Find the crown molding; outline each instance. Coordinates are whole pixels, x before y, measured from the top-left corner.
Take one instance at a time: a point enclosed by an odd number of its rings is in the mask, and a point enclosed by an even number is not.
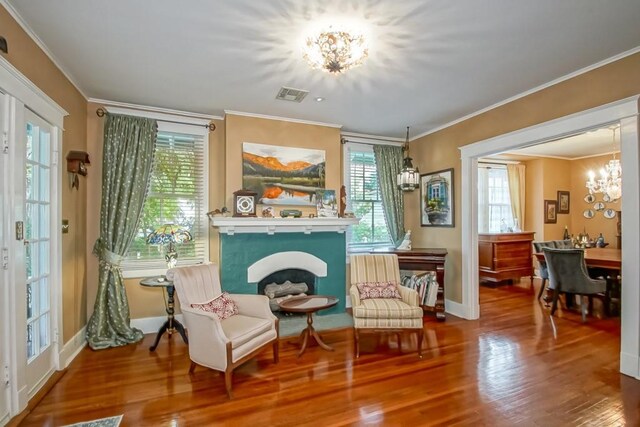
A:
[[[555,85],[562,82],[586,73],[619,60],[640,52],[640,46],[613,56],[606,59],[583,68],[531,89],[479,110],[422,133],[410,139],[411,142],[418,139],[437,132],[462,122],[479,115],[517,100]]]
[[[93,98],[89,98],[88,102],[100,104],[106,107],[116,107],[134,110],[144,111],[152,113],[165,114],[173,116],[179,116],[183,117],[207,120],[224,120],[223,117],[179,110],[157,107],[122,102]]]
[[[86,101],[89,99],[73,75],[61,65],[60,61],[55,57],[51,51],[21,16],[13,6],[5,0],[0,0],[0,3],[25,32],[43,52],[53,63],[65,77],[83,97]]]
[[[343,125],[337,124],[328,123],[312,121],[275,116],[259,114],[255,113],[242,112],[230,110],[224,110],[225,115],[233,115],[249,117],[264,119],[269,120],[273,120],[289,122],[302,124],[313,125],[335,128],[341,129]]]

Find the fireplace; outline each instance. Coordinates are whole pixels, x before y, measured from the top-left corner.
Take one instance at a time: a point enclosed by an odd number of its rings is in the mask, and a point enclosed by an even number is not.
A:
[[[316,277],[313,273],[306,270],[291,268],[277,271],[267,276],[258,282],[257,291],[259,295],[266,295],[269,299],[269,304],[272,311],[276,312],[280,311],[279,303],[287,299],[298,296],[311,295],[315,295],[315,285]]]
[[[294,269],[306,271],[314,275],[312,294],[334,296],[339,299],[339,303],[330,309],[320,311],[319,315],[345,312],[346,280],[346,245],[344,232],[347,226],[356,223],[358,220],[338,218],[295,219],[283,218],[270,219],[264,218],[212,218],[212,226],[220,228],[220,251],[221,283],[223,290],[233,293],[255,294],[263,292],[261,282],[267,277],[280,271]],[[289,278],[291,282],[298,283],[302,281]],[[277,284],[282,280],[274,280]]]

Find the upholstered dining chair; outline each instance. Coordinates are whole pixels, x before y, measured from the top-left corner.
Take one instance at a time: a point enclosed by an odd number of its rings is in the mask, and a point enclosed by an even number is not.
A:
[[[166,277],[172,281],[176,289],[189,339],[190,375],[195,370],[196,364],[215,370],[224,372],[226,393],[232,399],[232,374],[234,369],[253,357],[268,345],[272,345],[274,362],[278,362],[278,348],[279,338],[278,319],[270,310],[267,295],[231,294],[230,297],[237,307],[237,313],[221,321],[218,315],[192,306],[205,305],[222,294],[217,264],[203,264],[199,265],[169,269]]]
[[[396,254],[355,254],[350,256],[350,293],[354,323],[354,341],[356,358],[359,357],[360,332],[367,332],[377,333],[386,332],[393,332],[397,333],[408,331],[417,333],[418,342],[417,346],[418,356],[422,359],[423,321],[423,311],[419,304],[418,292],[400,285],[400,276],[398,259]],[[358,285],[367,284],[387,284],[391,282],[397,290],[401,298],[370,298],[362,299]]]
[[[542,296],[546,288],[546,284],[549,278],[547,265],[545,260],[538,260],[539,268],[538,273],[542,281],[539,292],[537,297],[538,301]],[[536,253],[542,252],[542,248],[547,247],[556,248],[554,241],[541,241],[539,242],[533,242],[534,249]]]
[[[550,287],[554,290],[552,302],[551,315],[555,313],[560,292],[561,293],[571,294],[583,296],[593,296],[599,294],[604,294],[606,290],[606,280],[593,279],[589,277],[586,266],[583,249],[557,249],[544,247],[542,248],[548,268]],[[582,321],[586,320],[587,307],[584,303],[583,298],[581,298],[581,303]]]

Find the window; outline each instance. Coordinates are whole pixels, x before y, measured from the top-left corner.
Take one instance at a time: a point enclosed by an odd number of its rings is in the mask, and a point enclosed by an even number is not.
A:
[[[155,159],[150,181],[149,191],[142,212],[137,234],[122,265],[127,277],[138,277],[146,275],[161,274],[166,272],[165,247],[146,244],[146,237],[155,229],[163,224],[174,223],[189,230],[193,238],[192,242],[176,245],[178,256],[178,265],[188,265],[208,261],[208,241],[206,209],[206,193],[208,189],[206,144],[208,143],[206,128],[157,122],[159,127],[156,144]]]
[[[383,205],[379,189],[374,153],[371,145],[360,144],[348,142],[345,147],[345,184],[347,191],[347,210],[353,212],[357,218],[361,218],[360,223],[351,227],[347,236],[348,250],[363,250],[378,246],[389,246],[391,242],[383,210]]]
[[[490,166],[479,164],[478,169],[478,230],[482,233],[490,233],[505,232],[514,229],[514,221],[510,201],[507,171],[505,166]]]

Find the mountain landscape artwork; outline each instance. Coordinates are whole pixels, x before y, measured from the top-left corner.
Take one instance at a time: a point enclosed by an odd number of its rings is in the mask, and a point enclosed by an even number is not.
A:
[[[258,195],[258,203],[276,205],[316,206],[316,191],[325,189],[325,151],[321,150],[287,147],[243,142],[243,188],[255,191]]]

